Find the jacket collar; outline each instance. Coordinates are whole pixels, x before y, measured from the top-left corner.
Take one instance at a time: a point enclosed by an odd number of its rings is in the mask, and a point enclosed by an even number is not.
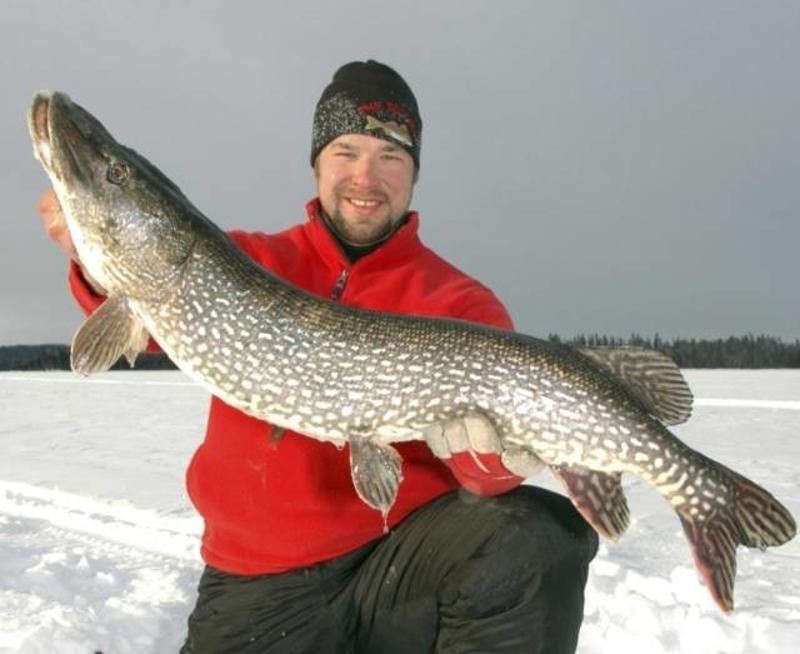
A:
[[[306,204],[307,221],[303,227],[306,236],[316,249],[323,260],[334,270],[357,268],[361,269],[376,266],[383,266],[399,260],[405,259],[423,247],[418,235],[419,223],[419,216],[417,211],[409,211],[405,223],[391,236],[377,248],[354,263],[350,262],[340,246],[328,229],[321,215],[321,206],[319,198],[314,198]]]

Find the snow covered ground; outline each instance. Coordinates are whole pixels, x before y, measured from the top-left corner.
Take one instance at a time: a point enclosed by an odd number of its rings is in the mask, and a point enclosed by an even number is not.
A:
[[[178,372],[131,373],[125,371],[82,381],[68,373],[0,373],[0,653],[174,653],[180,646],[202,565],[197,554],[201,525],[188,502],[183,485],[184,468],[202,436],[208,395]],[[716,609],[697,577],[677,518],[658,494],[635,478],[623,478],[633,517],[631,528],[618,544],[604,543],[591,569],[579,653],[637,652],[694,654],[793,653],[800,638],[800,540],[766,552],[739,549],[735,613],[726,617]],[[764,485],[800,517],[800,371],[687,371],[687,377],[698,399],[693,418],[675,431],[685,442]],[[534,481],[555,488],[545,474]]]

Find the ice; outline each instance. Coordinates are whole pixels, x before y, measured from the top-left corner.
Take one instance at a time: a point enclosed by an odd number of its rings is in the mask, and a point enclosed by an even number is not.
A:
[[[180,648],[202,566],[198,553],[201,525],[184,492],[184,469],[202,437],[209,395],[178,372],[119,372],[84,380],[67,373],[2,373],[0,381],[0,653],[174,652]],[[586,593],[585,616],[578,649],[579,653],[778,654],[795,651],[800,630],[800,543],[766,551],[739,549],[734,612],[727,616],[719,612],[696,574],[678,519],[660,495],[636,478],[625,476],[622,481],[631,508],[632,524],[618,543],[603,542],[591,568]],[[674,431],[690,445],[762,484],[800,517],[800,414],[800,371],[686,371],[697,400],[692,419]],[[558,489],[545,473],[531,481]]]

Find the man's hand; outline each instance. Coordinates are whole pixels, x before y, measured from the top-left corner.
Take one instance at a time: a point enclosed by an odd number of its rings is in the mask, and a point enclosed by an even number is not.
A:
[[[45,231],[49,237],[53,240],[67,257],[69,259],[74,261],[79,265],[84,278],[91,288],[99,295],[106,295],[106,291],[86,270],[81,263],[76,249],[67,225],[66,219],[55,191],[51,188],[44,192],[37,203],[36,210],[40,214]]]
[[[55,242],[68,258],[78,261],[78,256],[68,228],[67,223],[55,191],[51,188],[42,194],[36,206],[36,210],[41,216],[45,232]]]
[[[447,459],[458,453],[469,452],[484,454],[500,454],[502,450],[502,445],[496,431],[491,423],[483,416],[479,414],[471,414],[461,418],[456,418],[446,423],[434,425],[425,432],[425,438],[430,448],[436,456],[442,459]]]
[[[482,414],[470,414],[429,428],[425,433],[425,439],[433,453],[447,464],[461,485],[469,491],[479,495],[497,495],[511,490],[520,484],[524,479],[540,469],[542,464],[535,456],[519,449],[506,450],[491,422]]]

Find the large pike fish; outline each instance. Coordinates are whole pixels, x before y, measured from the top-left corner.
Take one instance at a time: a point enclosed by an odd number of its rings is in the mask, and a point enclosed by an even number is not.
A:
[[[765,548],[785,543],[795,535],[796,525],[790,513],[766,490],[683,444],[665,426],[688,419],[692,398],[676,366],[658,354],[639,350],[579,350],[526,336],[452,320],[402,316],[359,310],[314,297],[279,279],[252,262],[155,167],[136,152],[118,143],[96,118],[61,93],[35,95],[28,117],[35,154],[52,180],[83,266],[108,292],[108,300],[78,329],[72,344],[72,369],[82,374],[105,370],[124,354],[131,361],[152,336],[180,369],[226,402],[251,415],[339,446],[349,443],[353,480],[358,493],[371,506],[387,512],[402,480],[400,457],[390,443],[423,438],[429,429],[459,417],[481,415],[494,425],[505,449],[503,460],[513,469],[517,460],[537,461],[549,467],[561,481],[575,506],[600,534],[615,539],[628,527],[629,515],[620,480],[622,473],[633,473],[658,489],[679,515],[698,569],[722,611],[732,610],[736,546]]]

